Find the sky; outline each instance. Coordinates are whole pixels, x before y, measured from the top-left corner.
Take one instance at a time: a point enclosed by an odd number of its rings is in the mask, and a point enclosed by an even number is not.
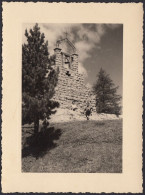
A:
[[[122,95],[123,75],[123,24],[102,24],[88,23],[90,24],[85,23],[79,24],[81,23],[65,24],[52,24],[42,23],[38,24],[41,32],[43,32],[45,36],[45,40],[48,40],[48,47],[50,55],[54,55],[54,49],[56,46],[56,41],[61,38],[65,38],[65,32],[68,32],[68,39],[73,43],[77,50],[79,57],[79,61],[78,68],[80,74],[81,72],[84,76],[86,85],[91,86],[96,82],[98,71],[102,68],[108,73],[116,86],[119,86],[118,94]],[[26,28],[29,31],[35,24],[23,24],[23,34],[22,39],[23,43],[27,42],[25,35],[24,34]]]

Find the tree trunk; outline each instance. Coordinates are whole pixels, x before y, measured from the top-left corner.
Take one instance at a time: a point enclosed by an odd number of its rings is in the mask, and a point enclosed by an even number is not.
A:
[[[39,130],[39,118],[36,118],[34,122],[34,134],[37,134]]]

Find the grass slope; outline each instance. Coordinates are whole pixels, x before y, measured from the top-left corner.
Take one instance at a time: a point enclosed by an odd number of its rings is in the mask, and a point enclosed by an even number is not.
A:
[[[30,134],[33,130],[32,126],[23,127],[23,134],[22,167],[23,172],[60,172],[67,173],[71,172],[78,173],[76,172],[89,173],[121,173],[122,171],[122,120],[114,120],[110,121],[78,121],[74,122],[53,124],[45,133],[39,133],[38,137],[34,137]]]

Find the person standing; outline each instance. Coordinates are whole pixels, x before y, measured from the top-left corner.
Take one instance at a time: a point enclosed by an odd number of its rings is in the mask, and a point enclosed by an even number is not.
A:
[[[89,104],[90,103],[87,103],[87,107],[85,109],[85,114],[88,121],[89,119],[89,115],[90,117],[92,109]]]

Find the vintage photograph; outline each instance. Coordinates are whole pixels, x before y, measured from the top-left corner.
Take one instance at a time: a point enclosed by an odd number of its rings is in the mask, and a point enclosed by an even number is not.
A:
[[[88,193],[143,193],[143,188],[143,133],[143,50],[143,3],[111,3],[103,3],[61,2],[57,3],[39,2],[2,2],[2,12],[2,89],[2,157],[1,184],[3,193]]]
[[[21,172],[64,173],[122,173],[122,166],[123,160],[122,156],[123,150],[123,98],[122,94],[123,90],[123,24],[78,23],[62,24],[39,23],[23,23],[22,28],[22,130],[21,161],[22,165]]]

